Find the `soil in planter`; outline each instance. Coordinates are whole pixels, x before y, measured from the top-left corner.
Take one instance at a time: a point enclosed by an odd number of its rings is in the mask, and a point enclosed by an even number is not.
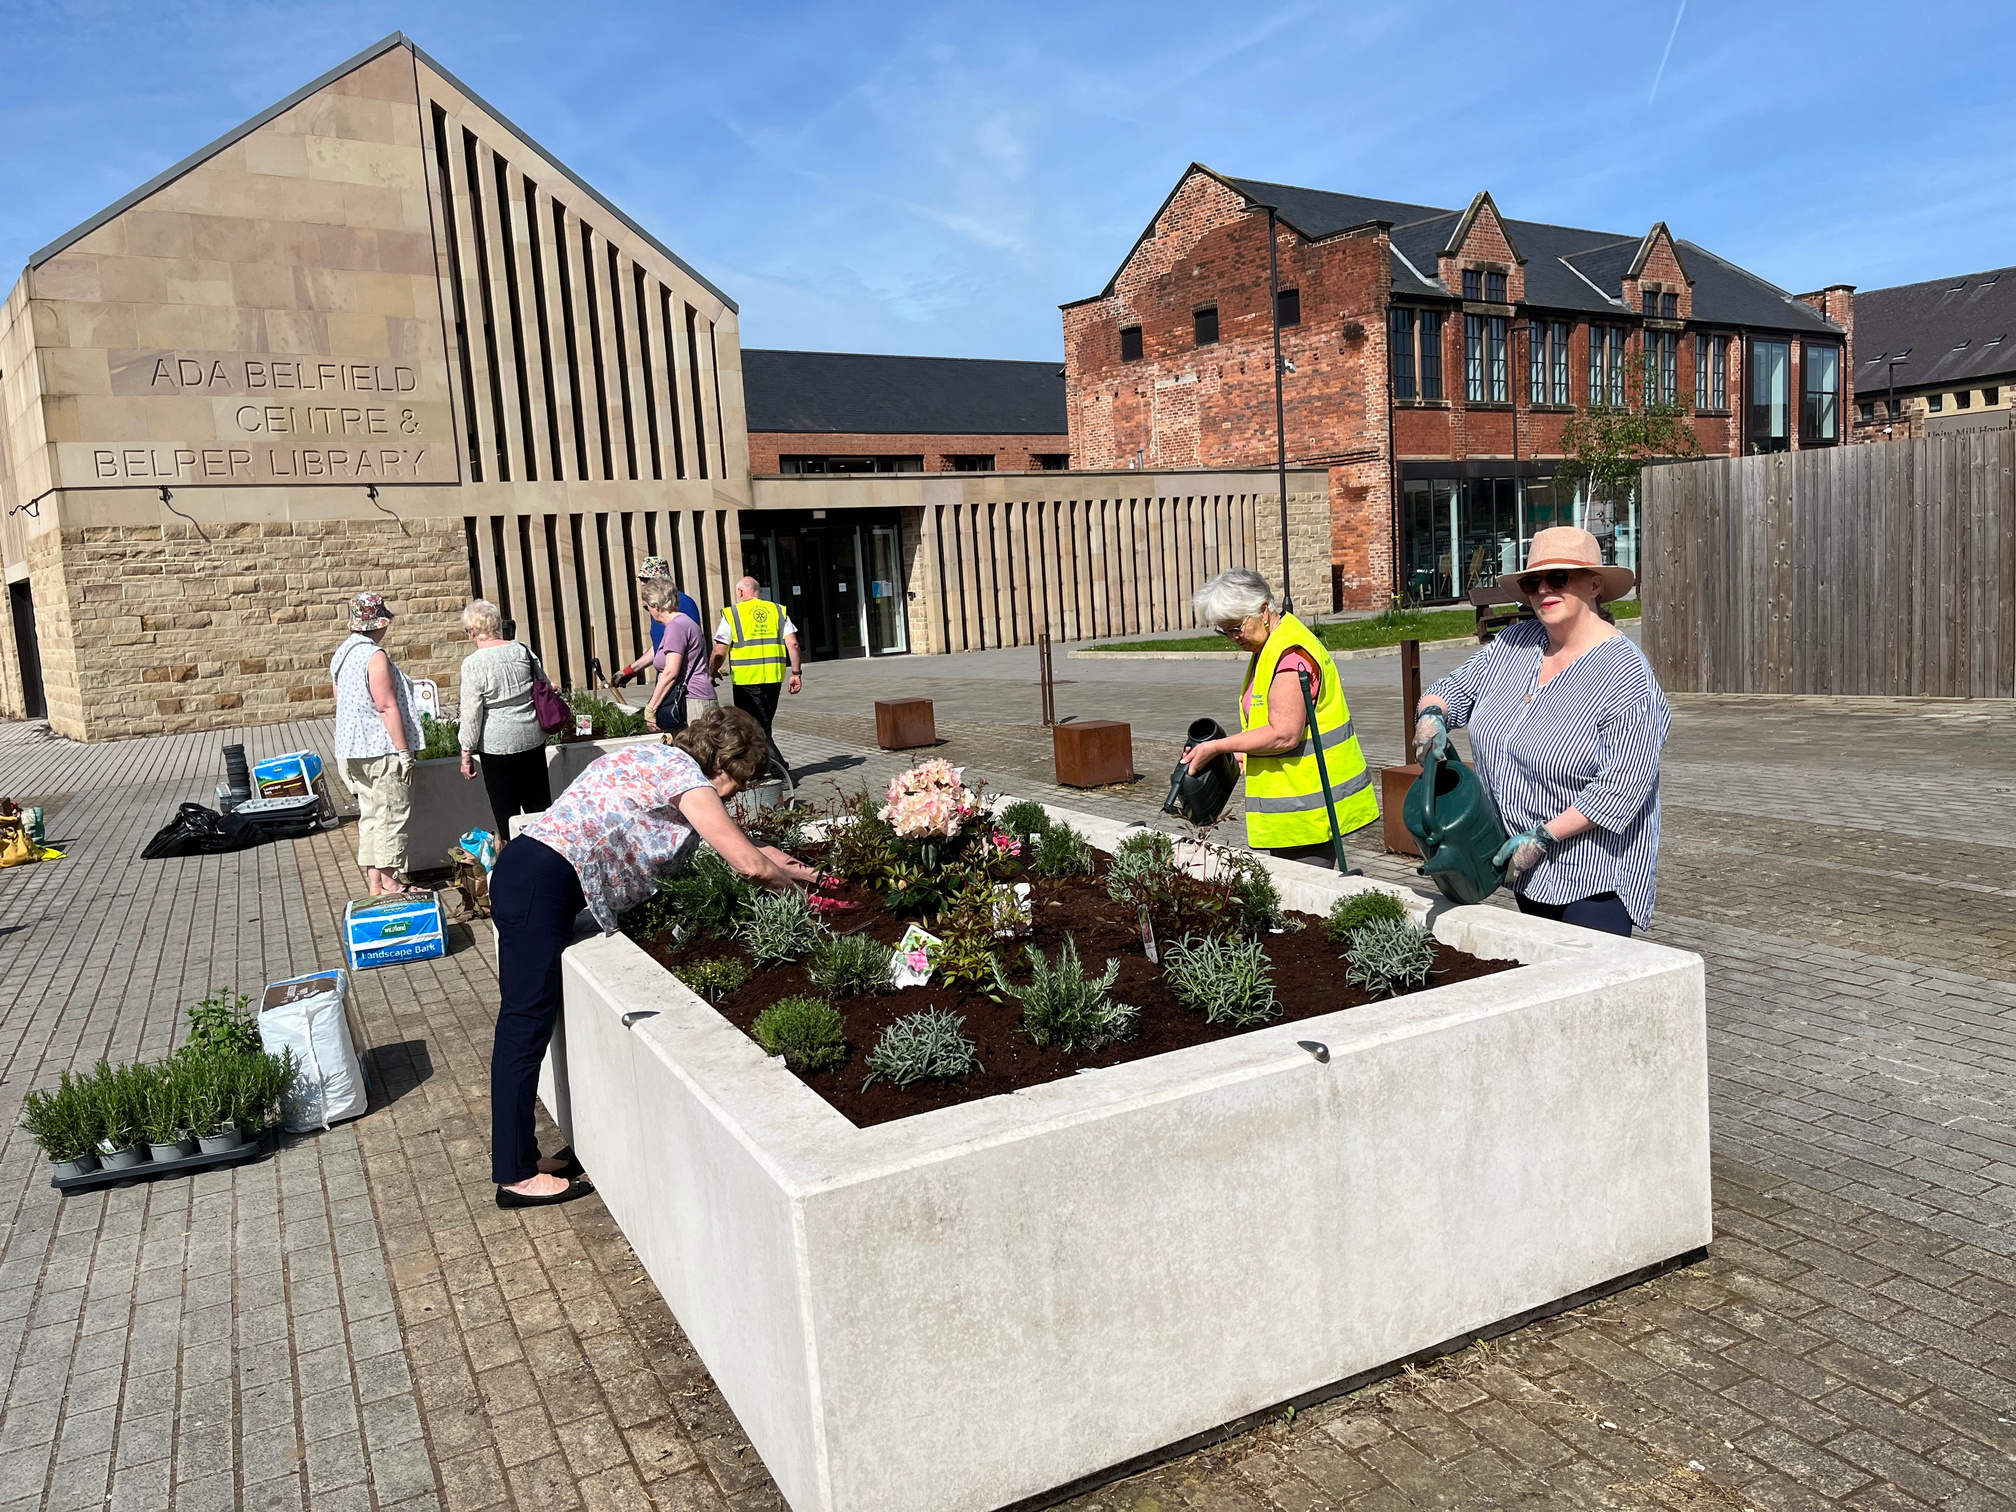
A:
[[[1087,973],[1097,978],[1110,958],[1121,962],[1112,997],[1141,1008],[1134,1036],[1086,1055],[1039,1047],[1022,1031],[1020,1001],[938,984],[833,1000],[845,1023],[850,1055],[842,1067],[800,1078],[855,1124],[864,1127],[1071,1076],[1083,1068],[1108,1066],[1247,1032],[1234,1024],[1212,1025],[1177,1001],[1164,986],[1161,968],[1147,960],[1135,911],[1109,898],[1102,878],[1047,879],[1033,877],[1033,935],[1001,944],[996,953],[1011,981],[1020,986],[1030,977],[1024,945],[1034,943],[1053,962],[1068,933],[1074,936]],[[880,1081],[864,1090],[864,1058],[888,1023],[926,1008],[941,1008],[965,1017],[964,1032],[978,1044],[980,1068],[953,1081],[923,1081],[902,1088]],[[1297,913],[1290,918],[1303,926],[1264,938],[1282,1011],[1269,1023],[1293,1022],[1381,1000],[1346,982],[1341,949],[1329,942],[1319,919]],[[720,1012],[746,1033],[762,1009],[788,995],[819,993],[800,962],[764,969],[718,1005]],[[890,914],[878,895],[852,888],[842,895],[860,906],[830,919],[837,932],[864,931],[893,947],[913,919]],[[748,959],[737,942],[705,938],[675,946],[665,931],[638,944],[676,975],[686,963],[723,956]],[[1511,970],[1519,962],[1478,958],[1436,941],[1434,968],[1422,990]]]

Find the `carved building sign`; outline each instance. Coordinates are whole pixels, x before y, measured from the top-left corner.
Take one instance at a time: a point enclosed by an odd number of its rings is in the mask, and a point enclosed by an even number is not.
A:
[[[184,351],[122,350],[108,353],[112,395],[118,400],[164,399],[172,421],[146,423],[132,439],[67,442],[58,447],[64,478],[72,484],[265,485],[274,487],[460,482],[451,408],[438,363],[396,359]],[[176,440],[141,440],[167,432]]]

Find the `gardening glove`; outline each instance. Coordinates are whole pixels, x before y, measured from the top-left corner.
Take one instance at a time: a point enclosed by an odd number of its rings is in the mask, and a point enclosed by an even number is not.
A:
[[[1413,736],[1413,756],[1416,763],[1425,764],[1428,755],[1433,754],[1437,760],[1447,761],[1450,751],[1448,731],[1445,715],[1438,709],[1428,708],[1419,713]]]
[[[1522,873],[1530,869],[1543,858],[1556,842],[1554,837],[1541,826],[1535,826],[1510,837],[1491,858],[1493,866],[1507,868],[1509,874]]]
[[[410,781],[416,765],[416,759],[412,750],[402,750],[394,753],[396,758],[396,768],[401,781]]]
[[[613,681],[612,686],[619,689],[634,681],[639,681],[642,677],[642,670],[633,668],[620,671]]]

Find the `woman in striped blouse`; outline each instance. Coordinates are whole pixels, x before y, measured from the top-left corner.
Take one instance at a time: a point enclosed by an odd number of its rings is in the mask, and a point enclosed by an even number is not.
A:
[[[1671,711],[1642,652],[1616,628],[1600,606],[1627,591],[1636,579],[1628,568],[1604,565],[1595,537],[1578,528],[1558,527],[1537,532],[1518,588],[1534,606],[1536,621],[1516,623],[1422,697],[1415,734],[1417,760],[1434,747],[1446,750],[1449,729],[1468,725],[1476,768],[1512,835],[1497,855],[1522,911],[1623,935],[1649,926],[1654,904],[1659,823],[1658,766]]]

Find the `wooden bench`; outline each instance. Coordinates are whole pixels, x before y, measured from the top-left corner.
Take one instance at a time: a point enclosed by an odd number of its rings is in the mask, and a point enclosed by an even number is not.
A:
[[[1530,620],[1535,617],[1531,607],[1517,591],[1512,577],[1507,576],[1487,585],[1474,586],[1467,595],[1476,612],[1476,633],[1479,644],[1488,644],[1499,631],[1521,620]]]

